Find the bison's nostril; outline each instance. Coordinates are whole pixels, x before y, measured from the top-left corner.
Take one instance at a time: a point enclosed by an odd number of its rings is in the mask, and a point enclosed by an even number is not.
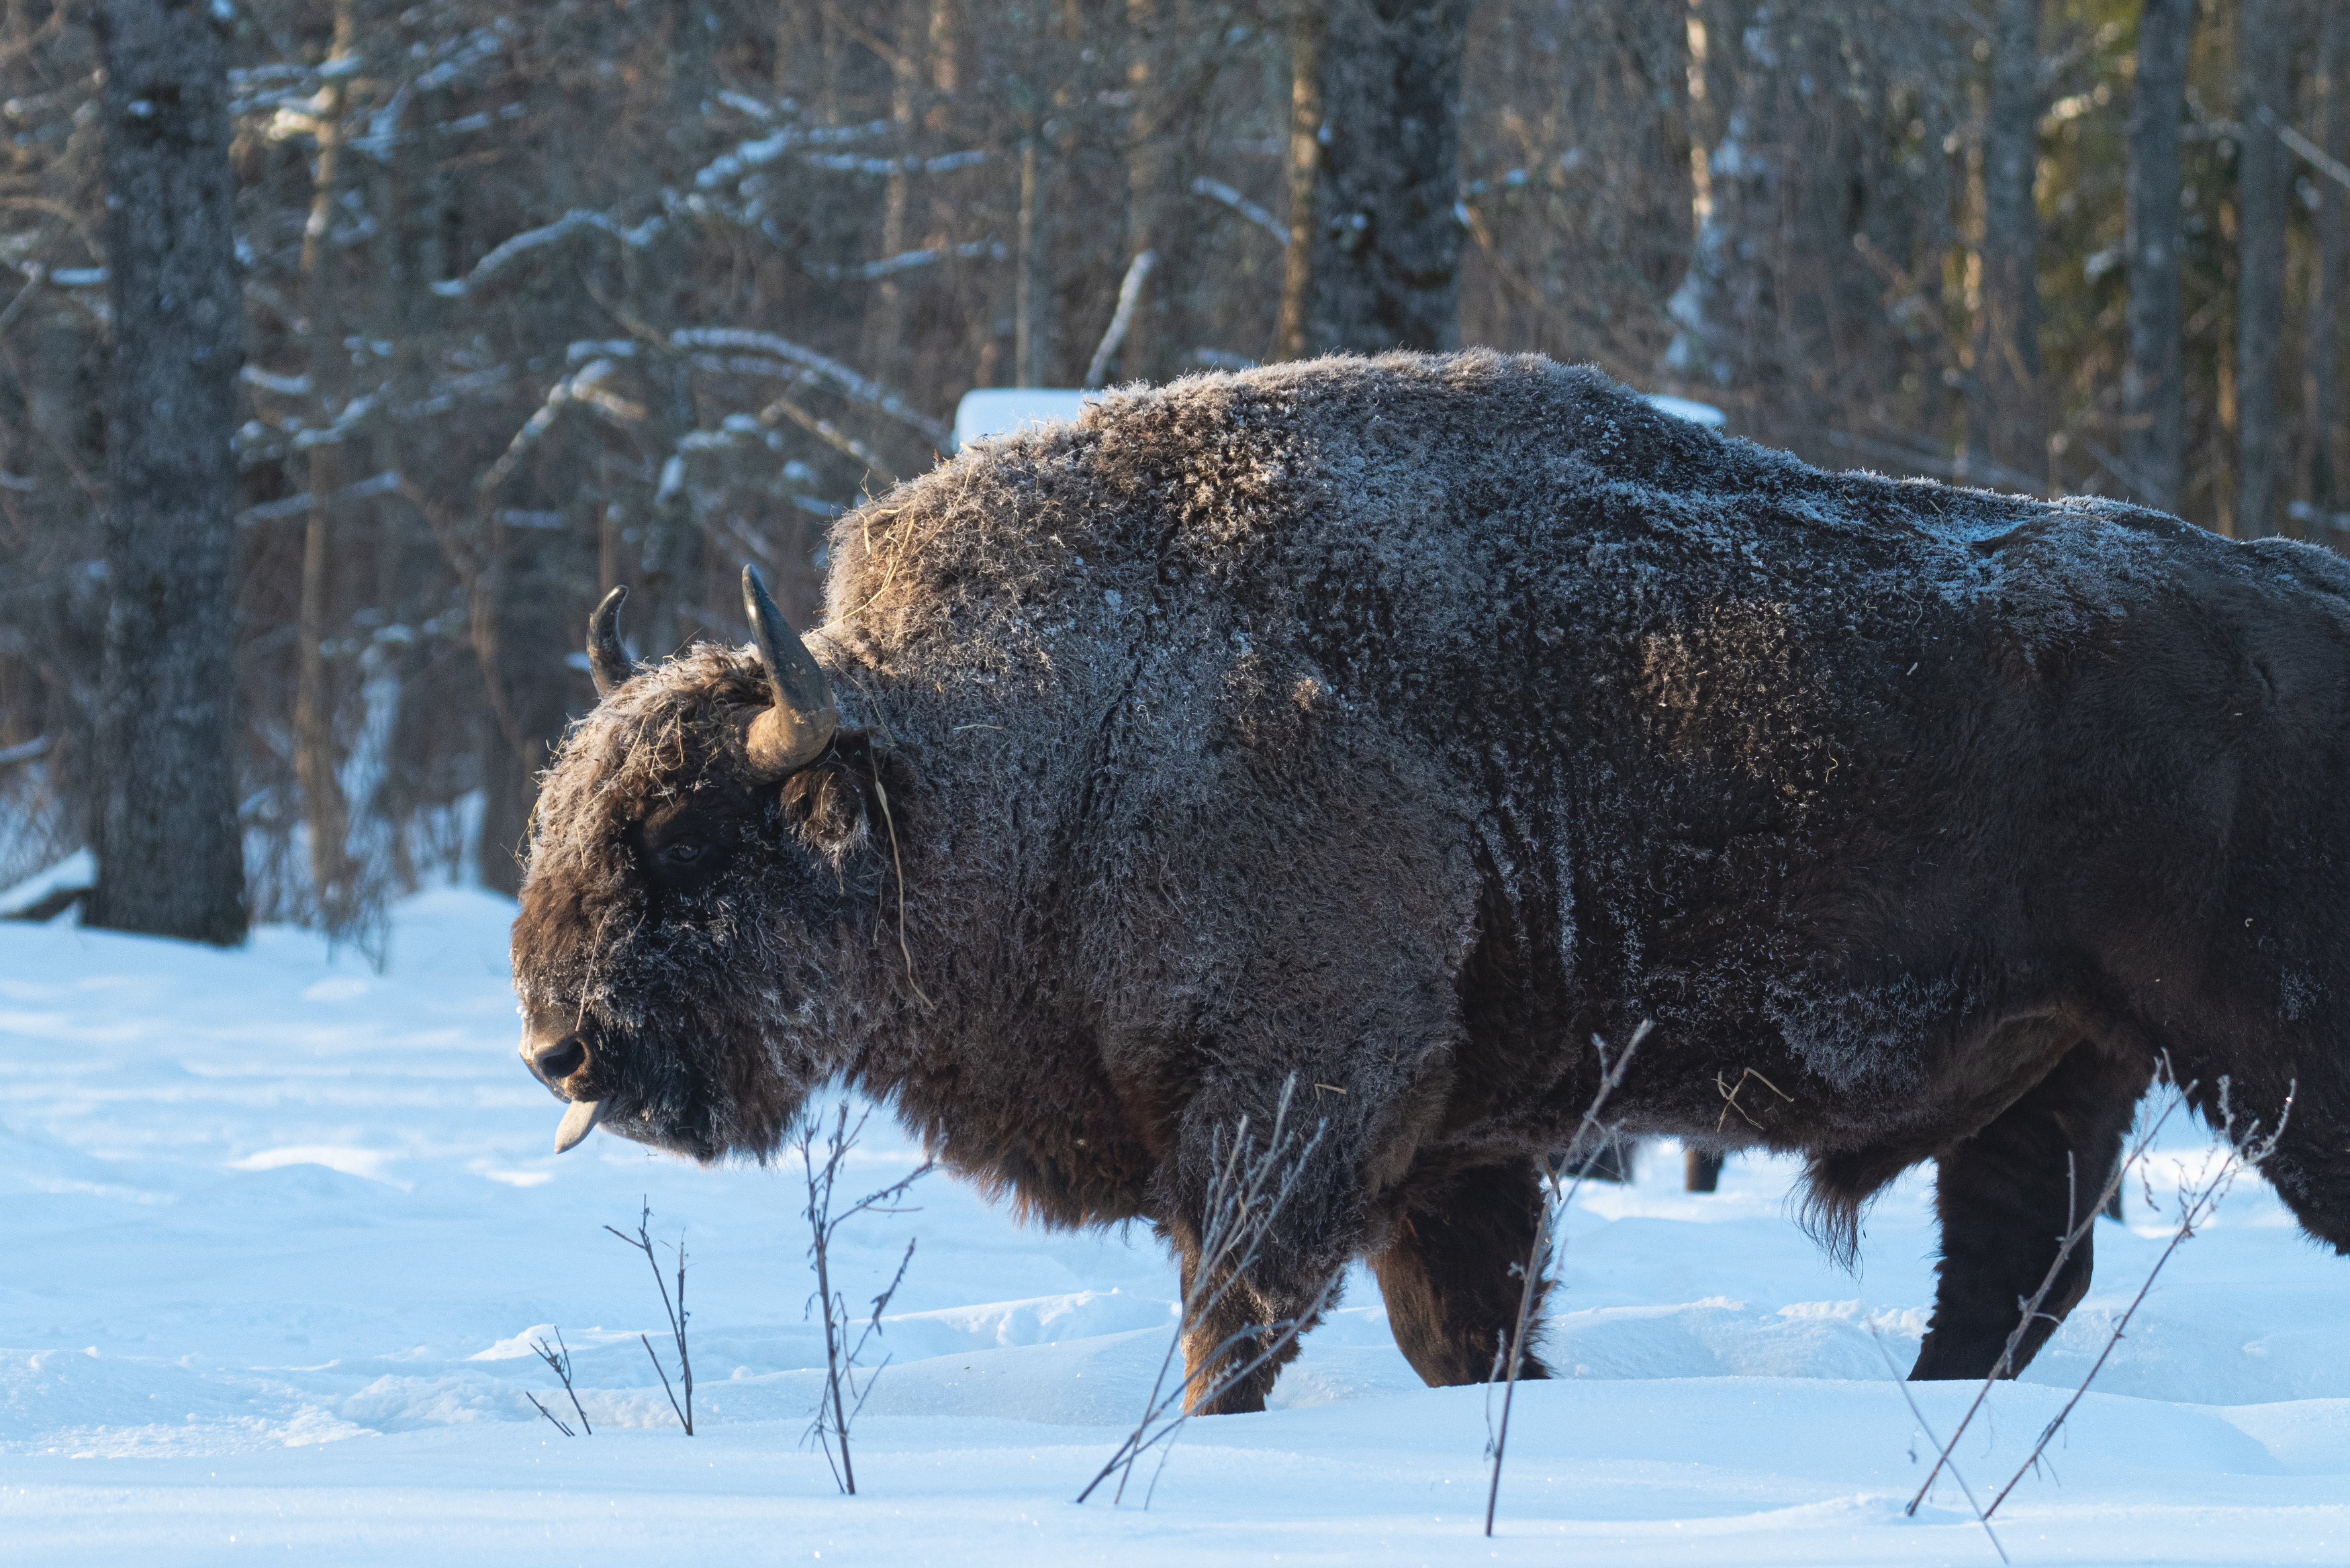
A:
[[[533,1068],[542,1079],[552,1085],[569,1078],[586,1064],[588,1054],[584,1042],[575,1034],[564,1038],[536,1053],[532,1059]]]

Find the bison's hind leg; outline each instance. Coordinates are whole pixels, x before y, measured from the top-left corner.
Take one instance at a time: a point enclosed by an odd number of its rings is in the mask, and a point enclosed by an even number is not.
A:
[[[1935,1311],[1911,1375],[1912,1379],[1977,1379],[1991,1374],[2021,1318],[2021,1304],[2038,1292],[2059,1251],[2062,1236],[2096,1210],[2151,1069],[2085,1043],[2075,1045],[2043,1080],[1983,1128],[1939,1158],[1937,1204],[1941,1225],[1941,1256]],[[2085,1234],[2055,1279],[2002,1375],[2012,1377],[2024,1367],[2088,1289],[2092,1268],[2091,1236]]]
[[[1492,1375],[1498,1351],[1517,1319],[1542,1198],[1532,1160],[1473,1168],[1413,1186],[1391,1243],[1369,1261],[1380,1284],[1396,1344],[1415,1370],[1433,1387],[1486,1382]],[[1544,1378],[1548,1373],[1530,1354],[1520,1363],[1521,1378]],[[1540,1322],[1539,1296],[1527,1321]]]

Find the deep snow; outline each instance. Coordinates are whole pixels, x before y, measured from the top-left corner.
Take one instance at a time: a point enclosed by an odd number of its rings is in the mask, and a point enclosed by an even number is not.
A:
[[[1669,1146],[1648,1148],[1637,1186],[1587,1189],[1568,1224],[1550,1355],[1563,1380],[1521,1388],[1497,1540],[1481,1537],[1484,1392],[1423,1389],[1394,1350],[1367,1277],[1280,1383],[1272,1412],[1189,1424],[1148,1509],[1070,1502],[1134,1417],[1167,1341],[1173,1272],[1148,1232],[1070,1235],[1026,1229],[941,1174],[915,1189],[920,1213],[860,1220],[842,1238],[852,1303],[920,1241],[886,1334],[890,1365],[857,1433],[861,1497],[837,1497],[822,1458],[802,1445],[820,1363],[795,1170],[700,1169],[600,1135],[560,1159],[548,1153],[558,1108],[515,1063],[502,901],[448,888],[400,907],[385,975],[296,930],[265,929],[233,954],[53,925],[0,924],[0,1563],[213,1563],[255,1552],[337,1563],[608,1563],[1160,1561],[1995,1563],[1951,1485],[1910,1521],[1900,1511],[1929,1453],[1866,1324],[1906,1368],[1930,1301],[1930,1189],[1916,1172],[1875,1208],[1858,1273],[1833,1269],[1788,1220],[1788,1161],[1734,1159],[1719,1195],[1684,1196]],[[2350,1263],[2307,1244],[2255,1178],[2178,1255],[2039,1475],[2026,1478],[1997,1521],[2016,1562],[2350,1563]],[[2133,1179],[2129,1227],[2098,1226],[2098,1286],[2021,1385],[2001,1389],[1959,1459],[1977,1489],[1997,1488],[2093,1357],[2168,1233]],[[699,1435],[681,1434],[636,1334],[663,1327],[644,1261],[600,1229],[632,1222],[642,1197],[659,1238],[687,1236]],[[595,1436],[565,1439],[524,1398],[558,1392],[528,1345],[557,1324],[575,1352]],[[848,1187],[880,1186],[920,1158],[894,1127],[875,1118]],[[2183,1127],[2151,1164],[2157,1199],[2205,1157],[2201,1130]],[[1970,1389],[1915,1389],[1931,1425],[1947,1433]]]

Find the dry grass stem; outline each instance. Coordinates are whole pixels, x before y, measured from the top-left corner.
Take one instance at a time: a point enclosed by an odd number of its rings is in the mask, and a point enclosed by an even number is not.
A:
[[[1934,1438],[1930,1427],[1885,1344],[1876,1320],[1872,1318],[1866,1325],[1890,1376],[1902,1395],[1922,1435],[1939,1451],[1941,1468],[1947,1468],[2002,1562],[2012,1562],[1990,1524],[1987,1513],[1976,1501],[1971,1490],[1950,1456],[1950,1448]]]
[[[904,961],[909,985],[926,1008],[935,1008],[935,1004],[920,987],[906,935],[906,886],[898,838],[894,827],[894,820],[886,792],[876,767],[872,780],[878,803],[880,806],[890,842],[898,894],[898,934]]]
[[[2245,1166],[2258,1166],[2272,1155],[2289,1120],[2298,1082],[2291,1083],[2274,1128],[2262,1137],[2257,1118],[2238,1132],[2229,1076],[2219,1079],[2224,1152],[2201,1183],[2184,1189],[2178,1199],[2178,1221],[2132,1301],[2114,1324],[2092,1366],[2060,1411],[2041,1431],[2030,1454],[1984,1511],[1985,1519],[1993,1514],[2027,1472],[2038,1465],[2044,1450],[2089,1389],[2167,1262],[2183,1242],[2210,1219]]]
[[[577,1416],[581,1428],[588,1435],[594,1434],[574,1387],[571,1356],[557,1327],[556,1331],[557,1349],[550,1350],[543,1339],[535,1342],[531,1348],[557,1376]],[[540,1405],[541,1412],[568,1436],[572,1434],[567,1427]],[[536,1397],[532,1395],[533,1404],[538,1404]]]

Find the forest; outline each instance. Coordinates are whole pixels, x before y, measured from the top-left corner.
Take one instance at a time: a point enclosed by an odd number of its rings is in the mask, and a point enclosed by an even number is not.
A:
[[[390,900],[434,879],[514,889],[538,771],[594,693],[579,645],[588,608],[623,583],[636,654],[745,635],[735,577],[758,562],[795,622],[817,619],[832,520],[940,460],[968,390],[1149,382],[1326,352],[1481,346],[1544,354],[1722,409],[1731,431],[1815,462],[2036,493],[2121,496],[2230,535],[2350,535],[2341,382],[2350,170],[2350,5],[2324,0],[559,0],[507,9],[481,0],[0,0],[0,888],[87,845],[127,866],[120,782],[201,732],[214,748],[184,792],[234,831],[216,871],[186,837],[150,832],[147,858],[214,888],[210,912],[155,924],[101,890],[99,922],[238,940],[247,920],[303,923],[380,955]],[[182,120],[225,162],[186,211],[218,216],[217,312],[156,317],[157,191],[139,128]],[[193,363],[218,384],[203,409],[140,389]]]

